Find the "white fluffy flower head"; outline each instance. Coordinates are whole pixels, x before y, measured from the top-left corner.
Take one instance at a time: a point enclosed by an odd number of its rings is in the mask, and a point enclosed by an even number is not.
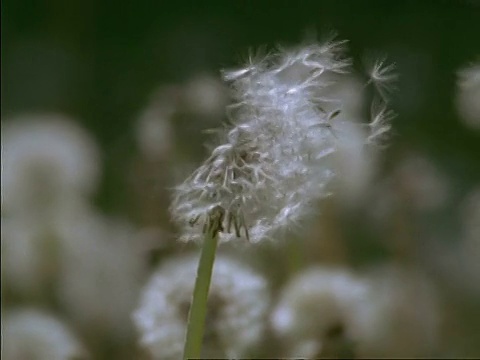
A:
[[[240,263],[219,255],[215,262],[208,304],[206,333],[204,337],[206,356],[217,355],[231,357],[241,356],[259,341],[263,332],[269,301],[268,289],[266,280]],[[168,359],[181,358],[187,324],[187,316],[195,279],[198,260],[198,256],[186,256],[182,258],[174,258],[160,266],[146,286],[139,305],[133,316],[137,328],[141,336],[140,343],[156,358]]]
[[[24,309],[10,310],[3,314],[2,324],[3,334],[2,358],[9,360],[35,359],[42,360],[88,359],[89,357],[83,346],[76,337],[66,325],[49,314],[38,310],[26,308]]]
[[[480,130],[480,103],[478,100],[480,97],[480,59],[474,63],[461,69],[458,73],[457,89],[456,94],[456,107],[461,119],[465,125],[474,130]]]
[[[314,267],[303,272],[293,278],[283,291],[278,302],[271,315],[271,325],[274,332],[286,345],[287,356],[314,358],[325,354],[326,348],[337,338],[352,339],[351,329],[355,319],[355,314],[358,304],[365,298],[368,288],[365,282],[345,269]]]
[[[377,268],[366,276],[356,275],[342,269],[316,267],[299,274],[285,288],[271,316],[271,323],[274,333],[285,343],[288,356],[315,358],[338,358],[332,355],[339,351],[351,351],[351,355],[344,355],[339,357],[372,358],[406,358],[430,356],[437,345],[440,315],[436,292],[426,276],[414,269],[404,268],[396,265]]]
[[[209,158],[181,185],[177,187],[171,210],[173,218],[182,228],[182,240],[199,240],[210,225],[212,215],[220,220],[219,232],[222,242],[242,237],[252,242],[257,242],[265,238],[273,238],[311,213],[311,206],[319,199],[328,195],[328,186],[334,174],[331,157],[336,148],[336,138],[331,122],[342,110],[342,100],[327,92],[333,77],[346,75],[351,61],[343,56],[344,42],[329,41],[324,44],[309,44],[294,50],[281,49],[257,61],[251,60],[247,66],[241,69],[224,73],[225,80],[231,83],[235,103],[226,109],[231,124],[221,132],[222,144],[216,147]],[[381,106],[369,127],[370,133],[364,142],[370,142],[373,136],[382,135],[388,127],[385,123],[386,111]]]
[[[88,196],[96,190],[100,174],[98,149],[89,134],[74,121],[62,115],[54,114],[38,114],[29,116],[24,116],[8,120],[2,126],[2,209],[8,211],[29,211],[33,208],[43,211],[50,205],[58,205],[58,202],[75,195]]]
[[[130,320],[130,314],[136,304],[137,297],[140,292],[145,270],[145,260],[135,245],[136,229],[123,219],[107,217],[90,210],[74,212],[60,222],[58,231],[61,253],[59,261],[60,270],[57,276],[56,294],[59,302],[64,310],[76,323],[84,329],[93,329],[99,333],[103,332],[114,338],[123,340],[133,333],[133,327]]]

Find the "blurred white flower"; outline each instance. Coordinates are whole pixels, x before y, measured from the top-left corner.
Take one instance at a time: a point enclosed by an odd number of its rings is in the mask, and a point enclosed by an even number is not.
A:
[[[407,197],[408,202],[417,210],[422,211],[435,210],[446,204],[449,196],[449,182],[444,173],[429,159],[425,156],[418,154],[413,154],[408,156],[397,165],[394,176],[400,187]]]
[[[53,233],[32,218],[21,219],[14,217],[2,217],[1,221],[2,225],[1,239],[2,249],[2,281],[4,281],[4,286],[15,293],[31,296],[40,294],[56,271],[55,250],[56,240]]]
[[[362,199],[366,196],[368,188],[372,180],[375,173],[378,156],[378,149],[364,146],[367,132],[353,123],[349,122],[334,124],[334,130],[338,139],[337,144],[337,150],[335,154],[336,188],[335,194],[340,203],[345,206],[352,206],[360,204]]]
[[[215,262],[208,303],[206,329],[204,340],[204,356],[236,357],[247,355],[250,348],[258,344],[262,337],[269,303],[269,295],[266,280],[242,264],[219,254]],[[138,307],[132,316],[140,335],[140,343],[154,358],[165,359],[173,359],[182,357],[188,314],[198,263],[198,255],[188,255],[180,258],[172,258],[163,263],[153,275],[145,287]]]
[[[475,299],[480,299],[480,186],[477,185],[463,200],[460,206],[459,216],[462,227],[460,239],[456,238],[448,242],[432,242],[428,248],[428,254],[433,254],[426,257],[440,276],[447,288],[451,289],[453,294],[461,293],[467,299],[472,297]],[[457,295],[458,300],[463,297]]]
[[[89,135],[72,120],[61,115],[46,115],[34,115],[11,119],[2,122],[2,212],[36,212],[41,213],[47,211],[73,194],[83,196],[91,195],[97,188],[99,177],[99,156],[97,147]]]
[[[473,250],[475,254],[477,254],[479,261],[480,259],[480,185],[477,185],[467,196],[464,200],[462,204],[461,214],[464,231],[464,235],[467,243],[470,244],[471,250]]]
[[[357,315],[357,308],[366,297],[368,289],[367,284],[358,277],[346,270],[338,268],[330,268],[314,267],[303,272],[292,279],[283,290],[278,303],[272,312],[271,319],[272,328],[277,336],[281,339],[287,352],[281,356],[312,358],[332,355],[329,348],[338,346],[338,351],[346,351],[340,347],[346,347],[353,336],[351,332]]]
[[[168,159],[172,154],[175,138],[175,126],[180,127],[183,133],[196,130],[199,122],[220,120],[224,118],[227,93],[223,84],[216,79],[207,75],[198,75],[185,84],[161,86],[153,92],[146,107],[138,118],[136,126],[136,137],[142,155],[151,159]],[[189,123],[187,124],[177,121],[181,118]]]
[[[472,129],[480,130],[480,62],[477,62],[465,67],[458,72],[458,77],[456,93],[456,105],[458,113],[466,126]]]
[[[72,318],[84,329],[94,329],[105,332],[114,337],[123,338],[131,335],[133,331],[130,319],[130,315],[133,310],[144,279],[146,265],[143,253],[136,243],[137,231],[126,222],[120,220],[108,218],[92,212],[78,212],[69,219],[64,219],[59,226],[59,233],[62,239],[61,269],[58,280],[57,293],[61,305]]]
[[[177,99],[179,90],[172,87],[161,87],[152,95],[149,104],[142,112],[136,123],[136,136],[138,145],[144,157],[158,159],[167,159],[172,152],[174,137],[173,129],[171,123],[172,117],[176,110],[178,100]]]
[[[146,264],[145,252],[137,242],[138,232],[126,222],[105,217],[98,214],[86,204],[79,202],[60,208],[48,222],[39,221],[35,218],[17,216],[2,218],[2,277],[6,287],[17,295],[29,298],[46,295],[53,291],[61,305],[77,324],[85,328],[105,329],[115,336],[123,336],[132,332],[130,314],[134,307],[144,277]]]
[[[362,358],[399,358],[430,357],[435,356],[440,344],[441,307],[437,292],[428,277],[419,270],[411,268],[392,265],[386,265],[372,270],[365,278],[369,285],[368,295],[357,309],[355,325],[352,329],[355,345],[355,355]]]
[[[456,263],[451,266],[458,271],[447,269],[447,273],[457,273],[458,278],[452,280],[465,286],[463,287],[480,298],[480,185],[478,185],[466,196],[461,205],[462,207],[461,212],[463,227],[463,235],[460,247],[460,259],[451,259]],[[456,264],[462,264],[460,267]]]
[[[227,98],[227,90],[222,83],[215,78],[207,75],[198,75],[186,84],[183,89],[182,102],[184,109],[196,114],[217,118],[223,116],[225,109]]]
[[[2,359],[7,360],[23,360],[27,359],[38,360],[57,360],[88,359],[89,357],[84,348],[76,337],[66,325],[51,315],[35,309],[18,309],[14,310],[2,310]]]
[[[86,202],[77,197],[73,197],[67,201],[61,201],[46,214],[34,214],[22,212],[2,216],[2,228],[1,241],[3,258],[2,265],[2,278],[7,289],[12,291],[18,296],[31,299],[46,296],[52,291],[52,286],[56,286],[58,278],[62,271],[62,258],[65,254],[66,245],[74,234],[74,230],[65,231],[73,222],[77,223],[93,211]]]
[[[373,225],[380,229],[385,228],[397,216],[396,212],[400,209],[408,209],[408,211],[412,211],[425,213],[437,211],[443,208],[448,204],[451,194],[451,187],[450,180],[444,172],[425,154],[412,152],[404,155],[393,169],[390,175],[381,180],[370,192],[371,200],[364,205]]]
[[[379,148],[365,146],[365,142],[369,135],[369,129],[358,125],[363,122],[365,107],[365,86],[358,77],[342,75],[332,79],[333,84],[323,90],[326,97],[329,93],[333,98],[339,99],[342,107],[340,112],[331,122],[332,130],[337,139],[334,161],[336,175],[335,188],[335,196],[342,206],[353,206],[360,203],[373,176]],[[338,104],[333,103],[324,105],[323,109],[327,112],[334,112]]]
[[[355,275],[343,269],[333,268],[312,268],[300,274],[290,281],[283,291],[279,302],[272,312],[271,319],[272,328],[285,345],[286,356],[314,358],[336,356],[362,358],[431,356],[437,345],[439,330],[439,306],[435,291],[426,277],[416,271],[392,266],[379,268],[366,276]]]
[[[202,227],[207,226],[212,212],[221,213],[222,226],[220,240],[226,241],[241,237],[253,242],[276,237],[285,230],[296,225],[308,215],[318,199],[329,195],[328,187],[335,171],[330,155],[336,151],[338,143],[332,123],[342,110],[342,99],[328,92],[333,74],[347,74],[350,61],[342,55],[344,42],[329,41],[322,45],[312,44],[293,50],[281,50],[260,60],[251,60],[247,66],[236,71],[225,72],[224,78],[232,84],[235,103],[227,108],[227,114],[233,126],[220,131],[223,143],[214,149],[211,156],[181,185],[177,187],[171,209],[173,219],[182,227],[181,240],[201,240]],[[390,114],[381,106],[375,108],[364,143],[373,142],[374,138],[382,137],[389,128],[388,121]]]

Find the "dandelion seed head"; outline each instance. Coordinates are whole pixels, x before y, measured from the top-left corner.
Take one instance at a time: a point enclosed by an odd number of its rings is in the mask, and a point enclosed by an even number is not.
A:
[[[2,277],[5,287],[13,291],[18,294],[38,294],[48,280],[48,276],[44,270],[44,264],[49,261],[46,251],[41,251],[48,248],[47,243],[49,235],[41,225],[31,219],[20,219],[13,217],[2,217],[1,243],[3,256],[2,261]]]
[[[269,297],[266,280],[240,263],[220,255],[215,262],[208,303],[206,329],[204,340],[204,350],[206,354],[210,353],[221,354],[220,356],[235,357],[245,355],[249,348],[257,344],[261,339],[264,330],[266,313],[269,305]],[[167,261],[158,268],[145,287],[138,307],[132,316],[140,335],[140,344],[155,357],[168,359],[181,357],[185,336],[188,314],[198,261],[198,256],[189,255]]]
[[[186,84],[183,90],[182,99],[182,103],[186,109],[195,114],[217,118],[222,115],[226,104],[226,90],[221,82],[212,76],[204,75],[198,75]]]
[[[430,211],[439,209],[447,203],[451,194],[451,188],[447,176],[436,165],[433,161],[426,156],[421,154],[411,154],[401,161],[395,170],[394,176],[405,194],[412,208],[419,211]]]
[[[257,60],[252,60],[242,69],[224,72],[224,79],[231,84],[234,103],[226,108],[231,125],[219,134],[222,144],[213,149],[211,156],[182,184],[176,188],[171,207],[172,218],[181,228],[181,240],[202,240],[202,231],[213,208],[220,207],[225,211],[223,230],[220,234],[221,242],[243,237],[253,243],[263,240],[277,238],[311,215],[313,206],[319,199],[330,195],[330,184],[336,173],[331,155],[337,150],[337,140],[330,122],[339,113],[337,109],[342,106],[342,98],[328,91],[334,77],[348,74],[351,62],[344,54],[345,42],[331,40],[323,44],[309,43],[294,49],[280,49]],[[383,109],[369,126],[370,131],[364,143],[373,143],[388,130],[389,115]],[[326,112],[323,107],[331,106],[334,110]]]
[[[168,157],[172,150],[173,146],[173,129],[171,123],[171,118],[174,112],[174,106],[170,103],[166,103],[165,99],[161,99],[165,101],[152,101],[142,113],[138,119],[136,125],[136,137],[140,150],[145,157],[150,158],[157,158],[164,159]]]
[[[57,280],[56,295],[60,304],[75,322],[84,329],[89,329],[107,332],[117,339],[125,339],[132,335],[134,330],[130,320],[130,314],[133,310],[145,276],[146,264],[141,252],[136,243],[137,233],[134,227],[124,220],[111,218],[98,214],[93,211],[73,212],[58,225],[58,236],[61,241],[61,248],[60,269]]]
[[[456,104],[457,110],[463,123],[470,128],[476,130],[480,129],[480,103],[478,99],[480,99],[480,61],[477,62],[465,67],[458,72],[458,76],[455,102]]]
[[[461,214],[461,218],[463,226],[465,237],[470,245],[471,243],[471,250],[474,250],[472,254],[478,254],[480,258],[480,185],[477,185],[467,196],[465,200],[462,203]]]
[[[364,299],[368,290],[367,284],[357,277],[344,269],[315,267],[307,270],[293,278],[283,290],[278,303],[273,310],[270,320],[273,331],[286,344],[288,356],[314,358],[320,355],[323,349],[331,340],[332,331],[342,332],[334,335],[347,338],[351,337],[350,330],[353,326],[357,304]]]
[[[440,319],[440,308],[436,292],[428,278],[419,271],[394,265],[390,265],[377,268],[363,275],[353,274],[344,269],[326,268],[313,268],[298,275],[284,288],[279,301],[272,312],[270,320],[273,331],[284,343],[287,348],[288,356],[314,358],[327,355],[332,349],[338,351],[347,346],[354,357],[366,358],[393,357],[416,357],[431,356],[438,343]]]
[[[442,282],[442,286],[458,296],[467,297],[473,299],[480,299],[480,191],[480,186],[476,185],[472,190],[471,188],[459,205],[457,216],[459,217],[461,228],[460,238],[450,242],[440,241],[436,241],[428,243],[427,254],[429,255],[426,259],[431,267],[435,269],[435,273]]]
[[[72,120],[61,115],[33,115],[8,120],[2,123],[2,209],[8,211],[25,212],[40,207],[42,212],[51,205],[70,197],[74,194],[85,196],[92,194],[97,188],[100,173],[98,149],[89,135]]]
[[[432,357],[438,346],[441,315],[437,292],[428,277],[420,271],[415,269],[396,265],[385,265],[374,269],[365,275],[365,279],[369,288],[366,298],[357,309],[355,325],[352,329],[356,344],[356,356],[363,358],[373,358],[396,357],[408,358],[417,357]]]
[[[336,121],[333,130],[337,137],[337,150],[335,154],[335,169],[337,175],[335,183],[336,187],[335,197],[339,200],[340,204],[346,206],[355,206],[362,203],[361,199],[367,195],[367,191],[375,173],[376,161],[378,157],[378,153],[377,149],[365,146],[365,141],[368,133],[366,129],[350,121]]]
[[[21,360],[28,359],[51,360],[79,359],[89,359],[88,355],[85,349],[76,337],[66,325],[59,320],[47,313],[37,310],[28,308],[5,311],[2,315],[2,358],[8,360]]]

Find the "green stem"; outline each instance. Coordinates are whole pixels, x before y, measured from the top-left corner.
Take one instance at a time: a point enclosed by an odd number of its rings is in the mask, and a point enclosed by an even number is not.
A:
[[[191,307],[189,313],[187,330],[183,357],[185,360],[194,358],[199,359],[201,355],[201,350],[205,324],[207,308],[207,302],[214,262],[218,239],[218,230],[210,228],[205,234],[203,246],[199,263]]]

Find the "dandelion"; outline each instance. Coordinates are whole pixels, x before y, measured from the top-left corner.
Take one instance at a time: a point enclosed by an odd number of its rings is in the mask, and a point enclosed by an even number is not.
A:
[[[463,201],[461,214],[464,231],[464,235],[468,243],[471,243],[472,249],[470,250],[474,250],[474,253],[480,255],[480,185],[477,185],[467,196]]]
[[[88,134],[72,120],[61,115],[33,115],[8,120],[2,123],[2,212],[44,213],[66,200],[79,196],[85,197],[91,195],[98,185],[99,176],[98,149]]]
[[[173,115],[174,109],[171,104],[155,104],[155,106],[151,105],[145,109],[139,118],[136,124],[136,135],[139,148],[143,156],[147,158],[162,159],[166,159],[171,154],[173,146],[173,130],[171,124],[171,116]]]
[[[206,343],[202,356],[238,357],[248,355],[248,350],[258,343],[261,339],[264,328],[269,299],[268,289],[265,279],[240,263],[231,259],[221,256],[216,259],[212,281],[207,313],[208,324],[204,339]],[[197,255],[189,255],[172,259],[162,264],[155,272],[145,287],[138,307],[133,316],[134,322],[141,336],[140,343],[155,358],[170,359],[181,358],[187,325],[187,316],[193,290],[198,259]]]
[[[286,347],[287,356],[307,358],[330,357],[336,354],[344,353],[345,355],[352,352],[354,336],[353,331],[357,307],[366,297],[368,289],[367,283],[357,276],[344,269],[315,267],[307,270],[293,278],[281,293],[280,298],[271,315],[271,325],[274,332]]]
[[[480,97],[480,62],[476,62],[460,70],[458,74],[456,97],[455,101],[458,112],[465,125],[472,129],[480,130],[480,104],[478,100]]]
[[[440,317],[440,310],[436,292],[426,276],[414,269],[388,265],[373,270],[362,276],[353,274],[343,269],[313,267],[293,278],[283,291],[278,302],[271,315],[271,326],[275,333],[287,347],[288,356],[312,358],[325,357],[385,358],[398,357],[419,357],[432,356],[438,344]]]
[[[458,297],[465,296],[474,299],[480,299],[480,193],[480,186],[478,185],[472,189],[461,202],[458,214],[462,226],[460,238],[454,241],[446,242],[437,241],[429,245],[429,254],[435,254],[427,258],[441,278],[447,288]]]
[[[310,214],[315,201],[330,194],[328,186],[335,174],[330,157],[336,150],[337,140],[330,123],[342,106],[341,99],[324,95],[331,84],[331,75],[343,75],[348,72],[350,61],[342,55],[344,43],[331,41],[323,45],[311,44],[292,51],[282,50],[250,64],[244,69],[224,73],[224,78],[232,83],[233,97],[237,102],[227,108],[232,126],[221,132],[223,144],[216,147],[209,158],[181,185],[177,187],[171,208],[173,219],[182,229],[181,240],[200,240],[212,211],[223,210],[220,241],[228,241],[241,237],[254,243],[266,238],[277,238],[288,228],[293,226]],[[379,137],[388,130],[389,113],[383,108],[376,113],[370,127],[368,143]],[[333,105],[339,106],[336,110],[327,112],[322,108]]]
[[[141,252],[135,243],[137,232],[129,223],[120,219],[114,219],[102,216],[92,211],[84,211],[70,214],[69,218],[63,219],[59,224],[57,232],[61,242],[60,270],[58,274],[56,293],[59,303],[76,323],[89,333],[108,333],[113,338],[124,340],[133,333],[130,318],[130,314],[133,310],[144,276],[146,264]]]
[[[402,358],[435,357],[435,351],[438,351],[441,319],[441,307],[436,290],[429,278],[419,270],[414,268],[396,265],[384,265],[373,269],[364,276],[369,288],[366,298],[357,308],[355,326],[351,329],[354,335],[356,355],[362,358]]]
[[[226,108],[230,125],[219,131],[220,145],[213,149],[210,157],[182,184],[176,188],[171,207],[172,218],[181,228],[181,241],[200,241],[204,239],[190,319],[187,333],[185,358],[198,356],[201,346],[201,335],[205,313],[203,308],[206,301],[217,242],[242,238],[252,243],[281,237],[285,232],[311,216],[316,202],[330,194],[329,186],[335,174],[331,156],[337,148],[337,138],[331,123],[342,112],[342,99],[328,93],[328,89],[332,84],[332,76],[348,76],[351,60],[344,56],[345,41],[330,40],[322,44],[311,43],[292,50],[282,49],[264,56],[250,57],[248,64],[242,69],[224,72],[224,79],[231,84],[234,103]],[[388,129],[388,112],[382,107],[369,125],[370,132],[364,142],[369,143],[385,134]],[[378,82],[387,81],[386,76]]]
[[[226,92],[224,86],[220,81],[213,77],[208,75],[198,75],[187,83],[183,89],[182,100],[182,104],[185,109],[191,113],[206,116],[213,118],[220,118],[223,114],[226,103]]]
[[[57,270],[54,253],[52,246],[52,234],[43,226],[36,221],[29,219],[20,219],[13,217],[2,217],[1,221],[2,227],[1,237],[2,253],[2,278],[5,288],[11,291],[17,295],[23,295],[32,296],[41,294],[51,280]]]
[[[349,206],[360,203],[359,199],[366,194],[366,189],[372,178],[378,153],[378,148],[365,146],[365,142],[371,131],[370,126],[361,126],[364,115],[366,94],[362,81],[356,76],[337,75],[331,79],[332,85],[324,90],[326,97],[329,93],[332,97],[339,99],[341,104],[341,112],[336,115],[334,119],[330,120],[332,131],[336,138],[334,158],[335,188],[331,191],[335,192],[335,199],[342,205]],[[333,114],[338,110],[338,104],[333,103],[324,105],[321,109]],[[378,143],[378,138],[374,137],[374,142]]]
[[[406,199],[413,209],[421,211],[425,211],[439,209],[447,203],[450,192],[450,184],[444,173],[435,165],[431,159],[421,154],[411,154],[402,160],[395,170],[394,178],[395,176],[402,190],[408,198]]]
[[[85,349],[76,337],[67,326],[58,319],[45,312],[38,310],[26,308],[27,309],[6,310],[2,315],[2,359],[9,360],[22,360],[27,359],[50,360],[88,359],[89,357]]]

